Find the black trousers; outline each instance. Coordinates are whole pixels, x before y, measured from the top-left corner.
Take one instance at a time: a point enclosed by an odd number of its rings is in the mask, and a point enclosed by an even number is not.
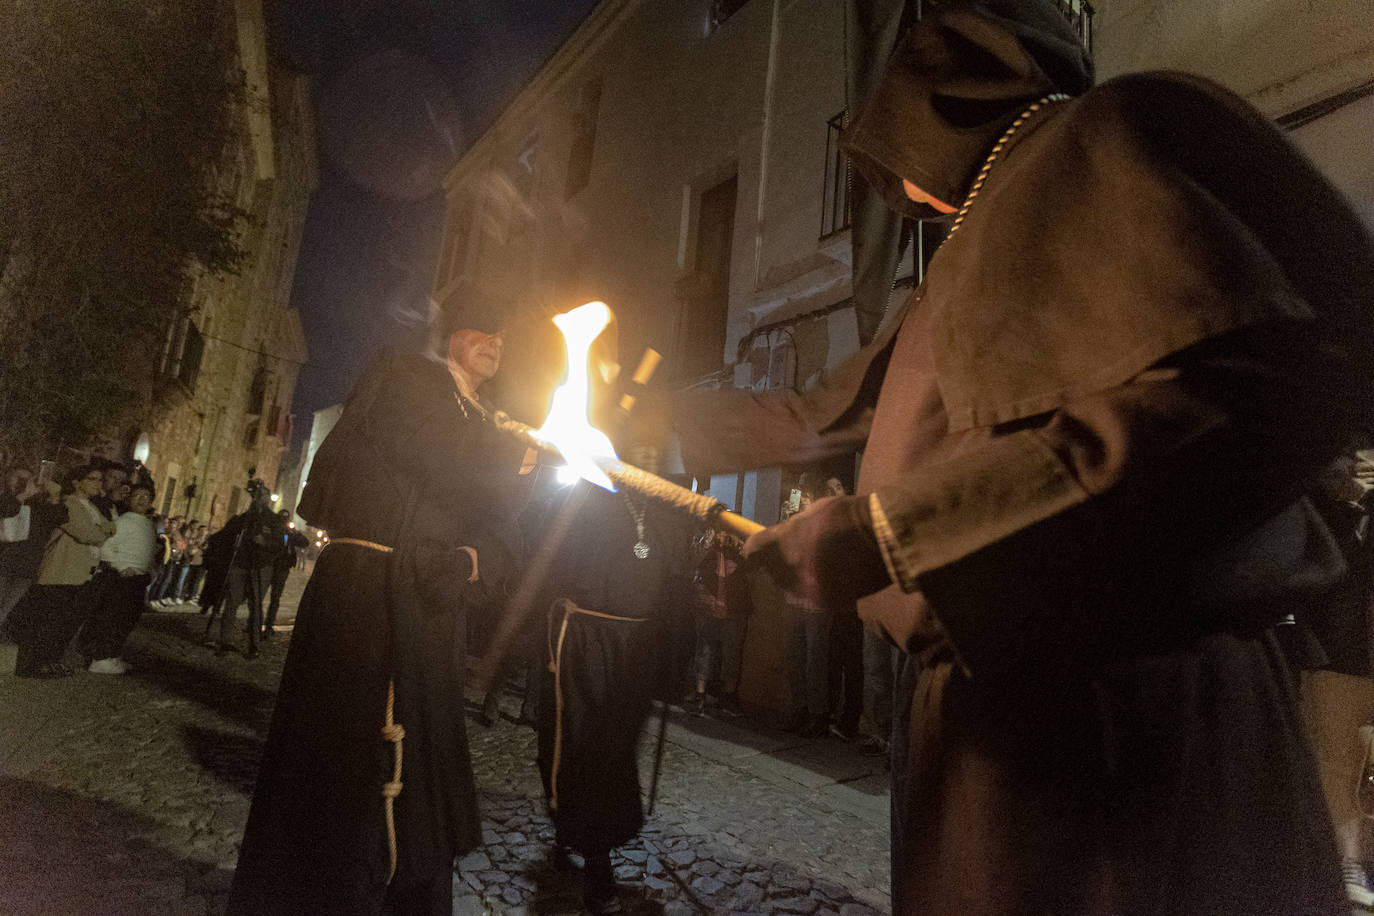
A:
[[[227,645],[233,643],[233,634],[238,608],[246,601],[248,605],[248,647],[250,651],[255,650],[260,637],[263,617],[263,602],[270,582],[271,566],[246,567],[231,566],[226,580],[224,599],[221,606],[220,633],[220,642]]]
[[[270,585],[270,597],[263,628],[269,632],[275,624],[279,609],[280,600],[286,583],[293,566],[289,565],[284,566],[279,564],[273,566]]]
[[[95,592],[91,582],[81,585],[33,585],[11,615],[6,629],[18,645],[16,672],[22,674],[32,672],[45,665],[59,662],[67,646],[88,618]]]
[[[89,618],[82,630],[81,647],[83,654],[90,659],[105,659],[119,656],[129,635],[133,630],[144,608],[144,595],[150,581],[149,574],[122,576],[115,570],[103,567],[90,584],[94,592],[92,610]]]

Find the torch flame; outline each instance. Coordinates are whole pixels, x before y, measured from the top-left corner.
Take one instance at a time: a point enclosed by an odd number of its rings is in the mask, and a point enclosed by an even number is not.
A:
[[[611,320],[611,311],[604,302],[594,301],[552,318],[565,338],[568,368],[566,381],[555,390],[549,412],[544,425],[534,433],[558,449],[567,463],[581,477],[614,493],[616,487],[595,460],[614,461],[617,457],[609,438],[591,424],[588,417],[589,397],[588,355],[592,343]]]

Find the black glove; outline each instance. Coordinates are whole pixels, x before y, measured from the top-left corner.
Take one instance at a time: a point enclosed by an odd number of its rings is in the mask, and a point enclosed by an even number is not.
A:
[[[743,551],[746,563],[755,568],[762,568],[785,590],[825,607],[839,606],[892,584],[872,529],[867,497],[827,497],[784,522],[755,533],[746,540]]]

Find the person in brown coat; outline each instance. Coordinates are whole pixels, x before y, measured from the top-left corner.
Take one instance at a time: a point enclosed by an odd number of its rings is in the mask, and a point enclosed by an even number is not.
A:
[[[96,596],[90,585],[98,563],[98,547],[115,533],[116,523],[97,508],[93,501],[102,494],[103,473],[95,465],[76,468],[71,479],[72,493],[65,498],[65,519],[51,532],[35,582],[7,621],[7,630],[19,646],[15,673],[22,677],[52,678],[72,675],[72,670],[60,663],[64,650],[90,615]]]
[[[1322,523],[1302,497],[1309,481],[1374,412],[1374,245],[1343,199],[1273,126],[1235,95],[1201,78],[1175,73],[1135,73],[1093,88],[1090,61],[1052,0],[933,3],[899,44],[884,78],[847,133],[853,162],[894,207],[917,218],[955,214],[922,284],[866,348],[820,386],[805,393],[733,391],[679,395],[672,407],[686,466],[698,474],[814,461],[865,446],[856,496],[831,498],[748,539],[745,556],[780,582],[831,603],[859,598],[859,615],[905,652],[902,700],[893,748],[893,902],[895,914],[1347,914],[1336,850],[1288,672],[1270,625],[1335,580],[1340,567]]]

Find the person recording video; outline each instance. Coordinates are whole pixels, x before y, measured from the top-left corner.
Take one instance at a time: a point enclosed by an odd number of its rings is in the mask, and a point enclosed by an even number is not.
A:
[[[250,505],[246,511],[230,519],[223,531],[233,536],[234,550],[230,561],[219,611],[219,639],[215,646],[216,655],[223,656],[235,650],[233,631],[239,608],[246,602],[248,606],[247,647],[244,654],[249,658],[255,657],[263,623],[263,601],[272,578],[273,564],[279,552],[286,530],[285,522],[272,511],[270,492],[261,479],[249,480]]]

